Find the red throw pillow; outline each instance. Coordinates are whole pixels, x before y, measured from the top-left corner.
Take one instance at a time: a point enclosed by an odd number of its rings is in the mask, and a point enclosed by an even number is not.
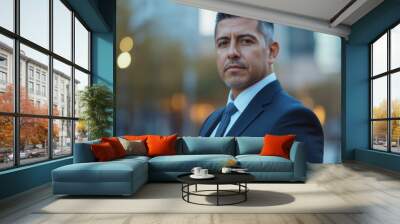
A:
[[[265,156],[278,156],[283,157],[287,159],[290,159],[290,149],[294,141],[296,136],[294,135],[280,135],[282,136],[274,135],[270,135],[268,134],[264,136],[264,144],[262,149],[260,153],[260,155]]]
[[[120,142],[117,137],[103,137],[101,140],[101,142],[106,142],[110,143],[110,144],[114,150],[117,157],[118,158],[125,157],[126,155],[126,150],[125,150]]]
[[[176,147],[177,134],[176,134],[168,136],[150,135],[147,138],[148,156],[155,157],[153,156],[170,155],[175,155],[176,153]]]
[[[104,142],[97,144],[93,144],[91,145],[91,149],[97,161],[107,161],[112,160],[117,158],[117,157],[114,150],[112,146],[109,142]]]

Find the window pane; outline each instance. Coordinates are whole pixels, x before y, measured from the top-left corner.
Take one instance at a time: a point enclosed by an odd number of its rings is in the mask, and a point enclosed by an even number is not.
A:
[[[36,1],[28,0],[20,0],[20,31],[22,36],[39,45],[45,48],[48,48],[49,42],[49,0],[34,0]]]
[[[14,112],[14,88],[13,57],[13,40],[2,35],[0,35],[0,111],[5,112]]]
[[[373,149],[385,151],[387,151],[387,121],[373,121],[372,124],[372,129]]]
[[[395,121],[391,121],[391,142],[392,140],[391,147],[391,151],[393,152],[400,153],[400,120],[393,120]]]
[[[373,76],[380,74],[387,71],[387,34],[385,34],[375,42],[372,46],[373,50],[372,55]]]
[[[72,121],[70,120],[53,120],[53,136],[52,134],[53,140],[53,157],[58,157],[72,154]]]
[[[72,117],[72,83],[71,66],[65,64],[59,61],[54,59],[53,62],[53,115],[67,117]]]
[[[81,107],[79,106],[80,102],[80,94],[89,84],[89,75],[80,71],[80,70],[75,69],[75,117],[79,117],[81,113]]]
[[[385,76],[380,78],[372,80],[373,87],[372,92],[373,90],[373,118],[387,118],[387,77]]]
[[[58,54],[70,60],[71,60],[71,51],[72,45],[71,41],[72,35],[72,23],[71,25],[72,12],[59,0],[53,0],[53,18],[54,16],[53,25],[53,43],[54,43],[53,47],[53,51]]]
[[[49,59],[48,56],[37,51],[22,44],[21,43],[21,48],[20,79],[21,83],[20,94],[20,109],[22,113],[29,114],[34,114],[47,115],[48,113],[49,96],[48,91],[48,63]]]
[[[394,69],[400,67],[400,24],[391,30],[391,69]]]
[[[394,117],[400,118],[400,76],[400,72],[398,72],[396,73],[391,75],[391,116]]]
[[[75,20],[75,63],[86,69],[89,69],[89,33],[86,29],[76,17]]]
[[[86,123],[82,120],[77,120],[79,121],[75,121],[75,143],[84,142],[88,140],[88,131]]]
[[[14,5],[13,7],[14,1],[12,0],[1,0],[0,3],[0,26],[7,29],[11,31],[14,31],[13,25],[14,26],[13,20],[14,14]]]
[[[49,158],[48,147],[48,119],[39,118],[22,117],[20,120],[20,164],[26,164],[48,159]]]
[[[0,116],[0,166],[0,170],[5,168],[12,167],[14,163],[13,148],[13,118],[9,116]]]

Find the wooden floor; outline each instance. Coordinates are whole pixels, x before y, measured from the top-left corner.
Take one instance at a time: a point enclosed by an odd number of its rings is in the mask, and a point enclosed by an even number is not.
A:
[[[2,201],[0,201],[0,223],[26,223],[30,224],[71,223],[82,223],[87,224],[91,223],[118,224],[159,224],[178,224],[182,223],[203,224],[216,224],[225,223],[234,224],[243,223],[247,224],[260,223],[302,223],[306,224],[321,223],[359,223],[400,224],[400,174],[391,172],[357,163],[347,163],[343,164],[333,164],[313,165],[309,166],[309,183],[316,183],[324,187],[347,201],[361,201],[367,204],[361,213],[353,214],[150,214],[34,214],[35,209],[53,200],[49,184]]]

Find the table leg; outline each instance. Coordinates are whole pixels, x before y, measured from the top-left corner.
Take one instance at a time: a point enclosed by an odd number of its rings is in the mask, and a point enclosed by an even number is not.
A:
[[[217,184],[217,206],[219,206],[219,184]]]
[[[245,201],[247,201],[247,191],[248,193],[247,185],[247,181],[245,184]]]
[[[197,192],[198,191],[197,186],[197,184],[195,184],[195,192]]]
[[[182,182],[181,189],[182,199],[184,199],[184,185]]]
[[[190,184],[188,184],[187,187],[187,192],[188,190],[187,197],[187,201],[190,202],[189,198],[190,192]]]

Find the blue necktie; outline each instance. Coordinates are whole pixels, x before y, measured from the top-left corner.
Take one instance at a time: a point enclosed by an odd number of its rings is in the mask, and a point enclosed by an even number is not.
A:
[[[232,102],[225,107],[221,120],[221,121],[216,132],[215,137],[220,137],[224,136],[224,134],[230,122],[231,116],[238,110]]]

